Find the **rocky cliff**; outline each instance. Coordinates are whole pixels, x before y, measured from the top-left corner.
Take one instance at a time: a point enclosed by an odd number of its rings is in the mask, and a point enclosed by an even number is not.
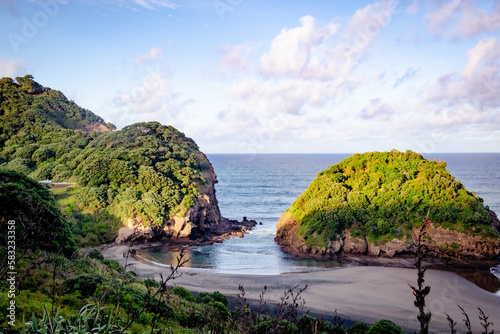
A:
[[[203,176],[206,181],[205,185],[201,187],[199,196],[196,199],[194,205],[181,215],[175,215],[166,221],[164,226],[149,226],[139,217],[132,217],[127,219],[127,226],[120,229],[116,242],[122,243],[133,238],[143,240],[164,240],[167,238],[178,238],[201,239],[210,237],[216,235],[222,235],[228,231],[228,227],[227,220],[223,220],[219,209],[216,194],[215,185],[218,181],[212,165],[210,163],[210,168],[203,172]],[[205,155],[203,156],[208,161]]]
[[[277,225],[277,234],[275,239],[284,251],[298,256],[331,257],[351,254],[392,257],[415,253],[416,235],[424,217],[428,215],[433,223],[427,229],[426,243],[432,256],[468,260],[494,260],[500,255],[500,237],[498,231],[500,223],[493,212],[484,207],[482,199],[466,189],[446,171],[444,162],[430,161],[415,153],[391,151],[358,154],[320,173],[304,192],[281,217]]]
[[[349,255],[366,255],[380,257],[397,257],[403,255],[414,255],[416,250],[417,236],[419,228],[413,228],[411,235],[380,242],[369,241],[366,237],[353,236],[348,229],[342,234],[336,236],[336,240],[330,240],[326,246],[310,245],[298,234],[299,226],[289,215],[283,215],[278,224],[278,231],[275,239],[285,252],[299,257],[303,256],[321,258],[331,258]],[[430,224],[426,229],[427,235],[425,241],[430,256],[450,258],[460,260],[495,260],[500,254],[500,243],[497,239],[480,236],[475,236]]]

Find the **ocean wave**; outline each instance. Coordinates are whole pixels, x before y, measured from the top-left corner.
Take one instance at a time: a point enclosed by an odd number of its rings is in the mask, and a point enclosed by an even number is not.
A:
[[[498,278],[500,279],[500,265],[498,265],[498,266],[490,268],[490,272]]]

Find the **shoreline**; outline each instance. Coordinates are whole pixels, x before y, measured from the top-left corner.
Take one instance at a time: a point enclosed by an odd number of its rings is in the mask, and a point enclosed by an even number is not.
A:
[[[284,291],[297,285],[309,287],[301,294],[306,302],[304,310],[310,310],[311,314],[321,315],[330,320],[336,313],[349,322],[363,321],[370,324],[382,319],[388,319],[399,325],[406,331],[412,331],[420,328],[416,317],[419,310],[413,305],[414,298],[408,284],[415,284],[417,278],[416,269],[376,266],[352,266],[337,269],[328,269],[303,273],[291,273],[275,275],[224,274],[186,268],[179,268],[181,275],[169,284],[182,286],[195,293],[219,291],[234,301],[239,292],[238,288],[240,284],[244,286],[249,304],[257,304],[264,285],[268,287],[265,298],[271,307],[278,302]],[[478,306],[490,317],[489,321],[495,324],[497,331],[500,330],[500,295],[487,292],[455,273],[429,269],[425,276],[425,284],[431,286],[431,291],[426,300],[427,310],[432,312],[431,333],[450,333],[445,313],[449,314],[457,323],[460,332],[463,324],[463,316],[457,306],[458,303],[468,312],[475,330],[479,329]],[[171,270],[141,262],[129,256],[128,260],[129,268],[143,278],[152,277],[158,279],[162,273],[165,277]],[[115,260],[124,265],[129,246],[125,245],[106,245],[100,249],[106,258]]]
[[[408,255],[393,257],[379,257],[367,255],[362,256],[358,255],[348,254],[341,257],[336,257],[329,259],[321,259],[307,257],[298,259],[322,261],[324,265],[299,265],[298,267],[282,268],[284,271],[272,270],[266,273],[266,270],[246,271],[231,270],[226,268],[226,270],[221,270],[215,267],[191,267],[188,262],[184,268],[198,272],[204,272],[218,274],[236,274],[269,275],[300,273],[305,273],[356,266],[383,267],[387,267],[415,269],[414,264],[415,257]],[[425,268],[453,272],[458,274],[468,280],[482,289],[492,293],[500,293],[500,277],[492,272],[492,268],[496,268],[500,269],[500,262],[496,261],[462,261],[448,258],[430,257],[424,259],[422,263]],[[188,250],[188,254],[193,245],[189,243],[173,243],[156,242],[152,243],[141,243],[134,245],[131,249],[131,256],[140,262],[163,269],[171,267],[164,262],[160,262],[143,255],[142,250],[147,252],[153,249],[163,248],[170,252],[179,254],[183,250]],[[113,244],[109,244],[102,247],[112,247]],[[175,255],[169,260],[174,261]]]

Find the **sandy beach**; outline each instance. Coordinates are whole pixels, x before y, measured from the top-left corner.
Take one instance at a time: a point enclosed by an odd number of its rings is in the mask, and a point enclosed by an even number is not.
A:
[[[277,275],[250,275],[222,274],[192,269],[180,268],[182,275],[171,282],[172,285],[182,286],[195,293],[219,291],[235,301],[238,292],[238,285],[244,285],[248,302],[257,302],[263,287],[267,286],[265,297],[269,306],[275,304],[286,290],[298,285],[302,287],[309,285],[302,295],[306,303],[304,309],[315,315],[323,314],[329,320],[337,312],[341,317],[351,321],[362,321],[370,324],[381,319],[392,320],[408,332],[419,329],[419,324],[416,318],[418,311],[414,304],[414,298],[408,284],[415,285],[417,277],[415,269],[361,266],[302,273],[296,273]],[[432,311],[431,333],[450,333],[445,312],[457,322],[458,332],[464,331],[463,318],[457,304],[463,307],[468,313],[471,320],[473,332],[481,333],[478,315],[478,306],[490,317],[489,321],[495,324],[494,329],[500,332],[500,295],[487,292],[455,273],[435,270],[428,270],[425,276],[426,284],[431,286],[431,291],[426,300],[428,310]],[[129,257],[127,262],[133,264],[129,268],[142,277],[152,277],[159,278],[160,272],[165,276],[170,272],[169,268],[146,264]],[[128,246],[118,245],[101,250],[106,258],[116,260],[123,265]]]

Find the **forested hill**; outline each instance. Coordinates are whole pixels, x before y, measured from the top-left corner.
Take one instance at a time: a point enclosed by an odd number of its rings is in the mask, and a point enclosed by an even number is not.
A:
[[[387,254],[392,255],[414,251],[413,236],[427,214],[434,224],[428,228],[429,243],[434,253],[449,256],[469,256],[473,258],[493,258],[500,253],[499,234],[492,225],[492,219],[481,198],[467,189],[446,170],[446,163],[426,160],[419,154],[410,151],[400,152],[394,150],[390,152],[371,152],[354,155],[318,174],[316,178],[283,215],[278,224],[277,242],[292,252],[300,253],[317,252],[326,254],[355,253],[376,255]]]
[[[210,163],[204,154],[200,152],[195,142],[174,128],[155,122],[134,124],[117,131],[109,131],[116,128],[98,116],[68,100],[61,92],[37,84],[30,75],[20,78],[1,78],[0,86],[0,169],[17,171],[38,181],[49,179],[55,182],[77,183],[70,194],[71,200],[66,200],[68,205],[79,212],[93,213],[106,212],[118,218],[124,224],[131,220],[147,226],[163,228],[166,224],[174,226],[176,222],[170,220],[175,216],[188,219],[199,219],[198,215],[191,212],[187,215],[189,209],[195,206],[204,221],[196,221],[195,225],[202,228],[219,221],[220,217],[213,187],[216,178]],[[189,222],[183,221],[177,228],[172,227],[170,233],[178,233]],[[205,200],[199,203],[198,198],[203,195]],[[190,229],[183,234],[190,234]]]
[[[114,125],[110,123],[105,123],[103,119],[90,111],[80,107],[73,102],[69,100],[59,91],[44,87],[34,81],[32,75],[28,75],[14,79],[8,77],[0,79],[0,115],[1,119],[0,128],[0,145],[3,145],[8,138],[18,133],[22,130],[25,132],[34,130],[38,130],[37,126],[41,124],[45,126],[50,125],[67,129],[103,132],[116,129]]]

